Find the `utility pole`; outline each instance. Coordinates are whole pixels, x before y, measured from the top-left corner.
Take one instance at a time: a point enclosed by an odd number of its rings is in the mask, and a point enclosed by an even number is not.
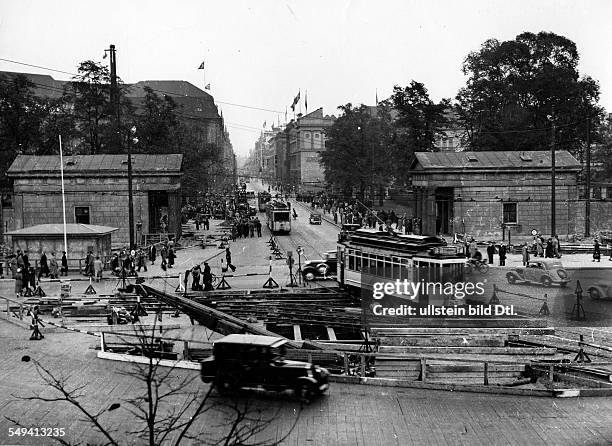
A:
[[[552,120],[552,126],[551,149],[551,236],[556,236],[556,196],[555,198],[556,190],[556,164],[555,141],[556,125],[555,121],[554,110],[551,120]]]
[[[111,92],[111,102],[113,103],[115,111],[114,117],[115,141],[117,151],[121,153],[122,139],[120,123],[120,97],[117,80],[117,66],[115,45],[111,44],[109,49],[110,57]],[[129,235],[129,244],[130,250],[135,249],[134,238],[134,221],[133,204],[132,173],[131,144],[129,140],[132,136],[128,134],[127,149],[127,165],[128,187],[128,213]]]
[[[585,185],[586,189],[585,196],[586,199],[585,204],[585,228],[584,232],[586,237],[590,237],[590,225],[591,203],[591,177],[590,173],[591,161],[590,138],[590,114],[587,117],[586,154],[586,178]]]

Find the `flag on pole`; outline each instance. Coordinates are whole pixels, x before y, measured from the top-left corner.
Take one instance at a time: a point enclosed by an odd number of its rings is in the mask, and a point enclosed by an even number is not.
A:
[[[199,65],[198,69],[204,69],[205,67],[205,63],[204,61]]]
[[[287,122],[287,108],[286,106],[285,117],[285,122]]]
[[[378,105],[379,100],[378,102],[377,88],[376,90],[376,97],[375,102],[376,100],[376,105]]]
[[[307,89],[305,92],[305,108],[307,114],[308,112],[307,96]]]
[[[292,111],[295,111],[295,107],[298,103],[300,99],[300,92],[301,94],[300,90],[294,99],[292,105],[291,104]]]
[[[209,82],[204,88],[206,89],[204,90],[209,90],[211,89],[210,84]]]

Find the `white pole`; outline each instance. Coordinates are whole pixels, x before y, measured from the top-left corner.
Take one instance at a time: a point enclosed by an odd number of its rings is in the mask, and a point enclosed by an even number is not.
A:
[[[67,232],[66,227],[66,214],[65,195],[64,184],[63,167],[63,163],[62,144],[61,135],[59,135],[59,144],[60,162],[61,184],[62,197],[63,217],[64,246],[64,249],[66,253],[66,258],[68,258]]]

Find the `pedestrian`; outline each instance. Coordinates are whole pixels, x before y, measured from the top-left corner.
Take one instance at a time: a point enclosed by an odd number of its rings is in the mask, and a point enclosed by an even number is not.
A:
[[[599,242],[598,239],[595,239],[594,241],[593,256],[593,262],[598,261],[596,262],[600,262],[601,255]]]
[[[469,250],[470,258],[474,258],[475,254],[477,250],[477,244],[474,238],[472,238],[468,248]]]
[[[560,244],[558,237],[559,236],[555,234],[552,239],[553,252],[553,256],[556,258],[560,258],[561,257],[560,252],[561,249]]]
[[[253,220],[249,220],[248,225],[249,235],[251,238],[254,237],[255,227]]]
[[[21,297],[23,290],[23,279],[22,268],[18,267],[14,276],[15,284],[15,293],[17,297]]]
[[[43,251],[40,258],[40,268],[38,276],[39,281],[44,273],[45,277],[49,277],[49,271],[48,260],[45,251]]]
[[[149,250],[149,260],[151,261],[151,265],[154,265],[156,259],[157,251],[155,244],[152,244]]]
[[[495,244],[494,246],[493,242],[489,242],[489,244],[487,247],[488,262],[489,264],[493,264],[494,262]]]
[[[147,272],[147,268],[144,251],[140,248],[137,253],[137,267],[138,267],[137,271],[140,272],[142,267],[143,269],[144,267],[144,271]]]
[[[39,309],[37,305],[29,312],[32,318],[31,329],[33,330],[31,335],[30,340],[40,340],[44,338],[39,328],[39,324],[43,325],[42,324],[39,318]]]
[[[200,229],[200,222],[198,217],[196,215],[195,222],[196,231],[199,231]]]
[[[529,250],[527,242],[525,242],[522,248],[522,260],[523,266],[527,266],[529,265],[530,257]]]
[[[61,270],[60,275],[65,276],[69,275],[68,274],[68,265],[67,256],[65,251],[64,250],[62,255],[61,262]]]
[[[553,243],[551,238],[549,238],[546,243],[545,250],[545,257],[548,258],[552,258],[554,250],[553,249]]]
[[[499,251],[499,265],[501,266],[505,266],[506,254],[507,250],[506,249],[506,245],[502,244],[500,244]]]
[[[162,265],[162,269],[164,269],[165,270],[167,266],[167,259],[168,249],[165,243],[161,246],[160,253]]]
[[[231,252],[229,247],[227,247],[226,250],[226,260],[228,267],[232,269],[232,272],[235,272],[236,268],[232,263],[232,259]]]
[[[202,285],[200,284],[201,274],[201,270],[199,265],[195,265],[192,269],[191,271],[192,279],[192,290],[195,291],[201,291],[202,289]]]
[[[202,273],[202,279],[204,286],[204,291],[209,291],[213,290],[212,281],[213,280],[211,271],[210,267],[206,261],[204,264],[204,269]]]
[[[334,210],[333,215],[334,220],[334,224],[338,224],[338,215],[337,211]]]
[[[49,277],[52,279],[57,279],[59,271],[58,270],[58,265],[57,260],[55,256],[55,253],[51,253],[51,256],[49,260]]]
[[[102,279],[103,268],[103,264],[99,256],[96,256],[94,261],[93,262],[93,269],[94,273],[95,281],[98,282]]]
[[[540,234],[539,233],[536,237],[536,257],[544,257],[544,251],[543,240]]]
[[[176,256],[174,250],[172,246],[170,246],[168,250],[168,268],[173,268],[175,261]]]
[[[260,218],[256,218],[255,221],[255,227],[257,234],[258,238],[262,236],[262,225],[260,220],[258,219]]]

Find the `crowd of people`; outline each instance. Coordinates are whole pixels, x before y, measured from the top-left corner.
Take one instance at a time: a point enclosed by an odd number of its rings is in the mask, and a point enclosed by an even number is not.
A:
[[[68,263],[65,252],[63,252],[59,264],[55,251],[48,254],[43,250],[37,266],[30,261],[27,251],[19,249],[14,253],[8,257],[8,268],[11,272],[11,276],[15,281],[15,294],[18,296],[28,295],[36,289],[38,282],[43,275],[47,278],[55,279],[61,276],[67,276],[68,272]],[[0,276],[3,276],[4,272],[2,266],[0,266]]]

